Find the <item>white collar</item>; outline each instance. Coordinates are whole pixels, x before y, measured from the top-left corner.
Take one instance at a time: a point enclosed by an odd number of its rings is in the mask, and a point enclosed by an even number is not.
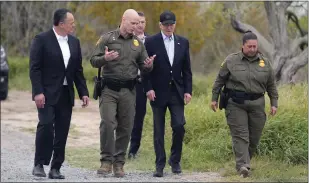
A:
[[[169,39],[174,40],[174,36],[173,33],[171,37],[166,36],[161,30],[161,32],[163,39],[164,40]]]
[[[66,35],[67,36],[62,36],[56,33],[55,29],[54,28],[53,26],[53,30],[56,36],[57,40],[64,40],[68,41],[68,36]]]
[[[146,36],[145,35],[144,33],[143,33],[140,39],[144,40]],[[136,36],[139,38],[139,36],[137,34]]]

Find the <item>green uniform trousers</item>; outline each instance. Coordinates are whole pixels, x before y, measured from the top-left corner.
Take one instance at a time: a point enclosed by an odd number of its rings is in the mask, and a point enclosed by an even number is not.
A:
[[[135,88],[132,90],[126,88],[122,88],[119,92],[112,90],[105,86],[101,94],[99,107],[100,107],[101,122],[100,125],[100,154],[101,156],[100,161],[103,162],[124,165],[126,152],[134,122],[135,110],[136,92]]]
[[[266,120],[265,107],[265,100],[264,96],[256,100],[251,101],[249,100],[245,100],[244,104],[240,104],[236,103],[230,98],[227,105],[225,112],[230,131],[232,137],[232,141],[233,149],[236,161],[236,169],[237,171],[243,166],[250,169],[250,160],[255,152],[257,147],[259,143],[263,128],[264,128]]]

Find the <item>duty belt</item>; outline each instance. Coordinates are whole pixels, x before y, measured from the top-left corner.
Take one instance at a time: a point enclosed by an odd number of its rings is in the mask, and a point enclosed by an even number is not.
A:
[[[251,101],[256,100],[265,95],[263,94],[265,93],[251,93],[240,91],[234,90],[230,90],[229,92],[229,96],[231,97],[233,101],[237,103],[242,104],[244,103],[244,100],[249,100]]]
[[[136,83],[136,79],[124,81],[116,79],[115,79],[106,78],[102,79],[102,88],[104,88],[104,86],[107,86],[109,89],[119,92],[121,88],[127,88],[131,90],[133,90],[133,87],[134,89]]]

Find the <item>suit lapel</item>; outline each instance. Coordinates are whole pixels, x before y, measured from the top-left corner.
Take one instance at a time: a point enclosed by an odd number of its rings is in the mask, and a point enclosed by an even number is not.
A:
[[[60,58],[60,60],[62,63],[64,70],[65,68],[65,66],[62,53],[61,49],[56,36],[52,28],[50,32],[51,34],[52,42],[55,48],[55,50],[53,51],[57,52],[57,56],[58,54]]]
[[[180,41],[177,35],[174,34],[174,54],[173,67],[179,59],[178,60],[178,55],[180,55],[176,53],[179,53],[181,51],[180,47],[181,49]]]
[[[73,52],[73,47],[72,38],[69,34],[68,37],[68,42],[70,53],[70,58],[68,62],[67,68],[71,65]]]
[[[161,48],[161,52],[162,52],[164,56],[166,61],[167,61],[169,66],[172,67],[169,60],[167,52],[165,46],[161,32],[157,35],[158,37],[158,41],[160,46],[158,47]]]

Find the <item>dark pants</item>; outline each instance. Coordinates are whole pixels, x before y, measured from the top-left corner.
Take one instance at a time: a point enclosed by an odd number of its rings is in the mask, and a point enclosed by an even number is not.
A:
[[[140,84],[140,83],[136,85],[136,102],[135,111],[134,125],[132,130],[131,137],[129,152],[130,153],[136,154],[140,146],[141,139],[143,126],[144,119],[146,112],[147,103],[147,99],[146,94],[143,89],[142,84]]]
[[[185,123],[184,110],[184,105],[180,98],[175,86],[172,84],[168,95],[170,95],[169,100],[165,106],[156,106],[152,105],[153,114],[154,132],[154,146],[156,157],[155,164],[156,162],[156,168],[164,168],[166,163],[166,156],[164,144],[165,120],[166,109],[168,108],[170,112],[171,118],[171,125],[173,133],[172,134],[172,142],[170,160],[172,164],[176,164],[180,163],[182,150],[183,140],[185,132],[185,128],[184,127]]]
[[[228,125],[229,125],[230,131],[232,138],[233,150],[235,155],[236,165],[236,169],[237,171],[243,166],[250,169],[250,161],[256,150],[259,143],[266,120],[265,107],[265,97],[260,98],[252,101],[248,100],[245,100],[244,104],[240,104],[236,103],[231,99],[229,99],[228,104],[225,111]]]
[[[67,86],[63,86],[60,97],[57,104],[52,106],[50,105],[46,105],[42,108],[38,109],[38,114],[39,122],[37,126],[36,136],[35,143],[35,156],[34,163],[35,165],[40,164],[45,165],[49,165],[53,153],[53,158],[51,164],[51,168],[60,169],[63,162],[65,158],[65,148],[70,125],[72,110],[72,105],[70,99],[69,90]]]

